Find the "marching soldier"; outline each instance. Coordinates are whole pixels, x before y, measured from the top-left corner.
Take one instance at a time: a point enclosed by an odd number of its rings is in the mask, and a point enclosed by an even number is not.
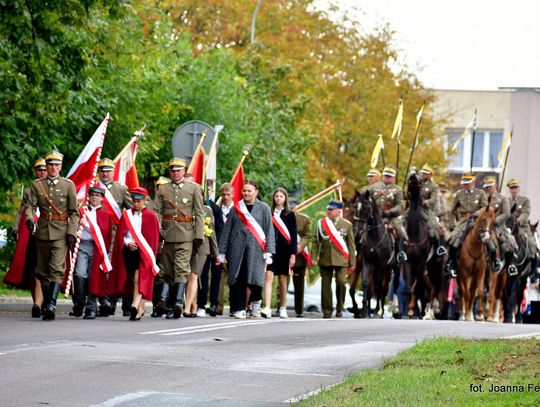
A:
[[[161,219],[161,226],[165,236],[165,241],[162,253],[163,279],[169,286],[168,298],[171,309],[166,318],[179,318],[183,314],[185,285],[190,271],[190,261],[193,250],[197,251],[204,239],[204,218],[205,214],[202,195],[198,184],[183,181],[186,170],[184,160],[174,158],[169,161],[169,168],[171,183],[162,185],[158,191],[156,197],[155,211]],[[168,300],[164,289],[160,298],[161,305]]]
[[[509,202],[511,210],[511,214],[516,218],[520,232],[526,236],[529,248],[527,252],[531,261],[531,264],[533,271],[536,267],[536,260],[539,255],[537,246],[536,246],[534,237],[531,231],[529,223],[530,207],[530,199],[520,194],[520,181],[512,178],[507,184],[511,194],[510,200]]]
[[[127,186],[113,180],[114,171],[115,165],[114,161],[108,158],[104,158],[98,162],[98,170],[99,182],[102,188],[106,188],[112,197],[113,203],[109,199],[108,203],[119,216],[123,209],[130,209],[132,206],[132,199]],[[108,297],[107,301],[101,303],[99,315],[102,316],[114,315],[116,308],[117,298],[113,297]],[[131,300],[128,296],[122,299],[122,308],[124,316],[130,316]],[[111,241],[114,242],[116,229],[116,223],[113,227],[113,233]],[[104,200],[108,200],[107,193]]]
[[[517,269],[513,262],[513,258],[514,250],[512,242],[512,238],[506,227],[506,222],[510,215],[510,206],[507,198],[497,191],[496,181],[495,177],[490,176],[483,179],[483,187],[490,198],[491,196],[491,205],[495,212],[496,219],[495,221],[496,225],[494,230],[498,238],[500,250],[505,259],[508,266],[508,275],[512,276],[517,273]]]
[[[442,256],[448,253],[447,252],[444,243],[439,231],[440,227],[439,223],[436,218],[440,216],[441,209],[440,206],[439,189],[438,185],[432,180],[435,171],[429,164],[425,163],[420,172],[423,183],[421,190],[421,194],[423,206],[427,213],[429,234],[431,239],[437,247],[436,252],[438,256]]]
[[[457,223],[455,228],[450,234],[448,241],[450,247],[449,260],[447,264],[446,269],[453,277],[457,276],[456,271],[458,253],[466,233],[471,226],[477,216],[480,209],[486,207],[488,203],[487,195],[481,190],[474,187],[475,175],[463,174],[461,181],[462,188],[457,192],[452,206],[450,211],[452,217],[456,219]],[[501,263],[496,257],[496,249],[493,241],[490,239],[486,242],[491,256],[493,269],[499,271],[501,267]]]
[[[388,219],[395,231],[397,236],[396,249],[397,255],[395,260],[399,263],[407,262],[407,257],[404,246],[406,238],[406,234],[403,225],[403,221],[401,216],[402,212],[403,191],[394,183],[397,172],[392,166],[389,165],[384,168],[382,173],[383,177],[383,182],[374,183],[370,188],[371,193],[381,214],[382,217]]]
[[[72,181],[59,176],[62,166],[63,155],[53,150],[45,156],[48,175],[46,179],[37,180],[33,182],[29,196],[29,204],[26,210],[26,226],[35,233],[37,254],[37,261],[36,274],[41,283],[44,298],[43,307],[43,320],[55,320],[56,303],[66,268],[66,255],[67,249],[73,250],[76,240],[76,236],[79,218],[75,185]],[[40,212],[38,221],[36,226],[33,219],[38,208]]]
[[[336,309],[336,317],[342,317],[343,313],[346,290],[345,284],[347,267],[354,271],[356,260],[355,248],[352,224],[348,221],[339,216],[343,206],[342,202],[332,199],[328,202],[327,211],[327,217],[318,221],[316,238],[314,240],[312,266],[319,265],[322,280],[321,295],[321,302],[323,313],[323,318],[331,318],[333,308],[331,287],[332,279],[335,273],[336,285],[336,296],[337,300]]]

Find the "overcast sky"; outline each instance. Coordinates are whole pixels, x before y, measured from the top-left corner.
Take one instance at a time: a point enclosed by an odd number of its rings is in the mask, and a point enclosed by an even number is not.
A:
[[[395,48],[399,49],[405,62],[427,87],[447,89],[494,90],[500,87],[540,87],[540,0],[392,0],[339,0],[340,5],[355,15],[368,32],[375,27],[388,23],[395,32]],[[319,0],[320,7],[324,7],[329,1]],[[354,7],[361,8],[361,12],[354,11]]]

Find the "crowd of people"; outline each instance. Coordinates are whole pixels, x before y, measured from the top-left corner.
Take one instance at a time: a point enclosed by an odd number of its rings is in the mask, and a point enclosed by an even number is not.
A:
[[[343,217],[343,202],[333,199],[328,202],[326,216],[318,220],[313,233],[311,218],[296,210],[285,189],[275,188],[270,206],[258,199],[259,191],[255,181],[247,181],[241,191],[235,191],[231,183],[222,184],[217,203],[205,198],[203,189],[187,174],[185,160],[174,158],[168,162],[169,178],[161,177],[156,181],[155,199],[151,200],[146,188],[138,187],[131,190],[112,179],[115,163],[107,158],[98,163],[98,180],[88,189],[88,200],[79,208],[74,182],[60,176],[63,155],[53,150],[34,164],[36,179],[25,191],[14,232],[24,250],[24,265],[9,271],[4,281],[28,285],[33,297],[32,317],[55,320],[57,299],[62,288],[71,287],[73,302],[72,316],[91,319],[115,315],[117,300],[121,298],[123,315],[134,321],[140,320],[145,312],[145,301],[152,301],[152,317],[172,319],[222,315],[224,311],[226,286],[229,293],[230,315],[239,319],[249,317],[287,317],[287,287],[291,276],[294,286],[294,309],[297,317],[303,317],[303,294],[307,267],[319,266],[321,279],[321,303],[324,318],[343,317],[346,290],[346,272],[355,273],[357,242],[352,223]],[[447,256],[446,237],[449,243],[448,273],[455,276],[457,252],[472,218],[490,201],[496,212],[498,244],[488,242],[493,270],[501,270],[501,260],[506,260],[508,273],[514,273],[513,254],[515,245],[504,223],[513,215],[530,244],[528,261],[537,262],[538,248],[529,225],[530,201],[520,194],[519,181],[511,180],[508,184],[512,197],[506,198],[497,191],[495,178],[485,177],[483,184],[485,191],[474,188],[474,176],[465,175],[451,205],[447,204],[444,192],[433,180],[434,169],[426,163],[421,169],[423,207],[437,256]],[[382,216],[395,230],[395,256],[398,264],[407,261],[405,246],[408,238],[403,226],[404,192],[395,183],[396,169],[387,165],[382,172],[372,168],[367,174],[368,185],[360,191],[369,190]],[[274,276],[278,287],[276,313],[272,306]],[[337,301],[334,308],[331,287],[334,278]]]

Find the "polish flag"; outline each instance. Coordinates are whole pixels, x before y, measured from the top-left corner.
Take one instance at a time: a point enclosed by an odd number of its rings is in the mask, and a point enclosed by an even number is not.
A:
[[[194,182],[204,187],[205,175],[205,152],[201,142],[196,150],[188,168],[187,172],[193,174]]]
[[[68,173],[67,178],[74,182],[76,187],[78,201],[85,201],[89,184],[93,181],[96,175],[98,162],[99,162],[105,136],[109,119],[109,113],[107,113],[106,117],[97,129],[81,153]]]
[[[138,137],[134,136],[123,149],[114,160],[115,166],[113,177],[113,180],[118,182],[127,186],[129,190],[139,186],[139,184],[135,162],[137,154],[139,148]]]
[[[244,175],[243,164],[240,164],[237,168],[237,169],[231,180],[231,183],[233,187],[234,192],[233,197],[233,201],[236,203],[243,199],[242,190],[245,183],[245,179]]]

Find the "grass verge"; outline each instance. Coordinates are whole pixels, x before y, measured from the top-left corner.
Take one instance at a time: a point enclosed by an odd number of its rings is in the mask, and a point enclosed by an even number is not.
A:
[[[322,392],[298,404],[304,406],[449,406],[538,406],[540,402],[540,340],[535,339],[491,340],[469,340],[453,338],[439,338],[423,342],[385,362],[382,368],[367,370],[349,377],[345,382]]]

